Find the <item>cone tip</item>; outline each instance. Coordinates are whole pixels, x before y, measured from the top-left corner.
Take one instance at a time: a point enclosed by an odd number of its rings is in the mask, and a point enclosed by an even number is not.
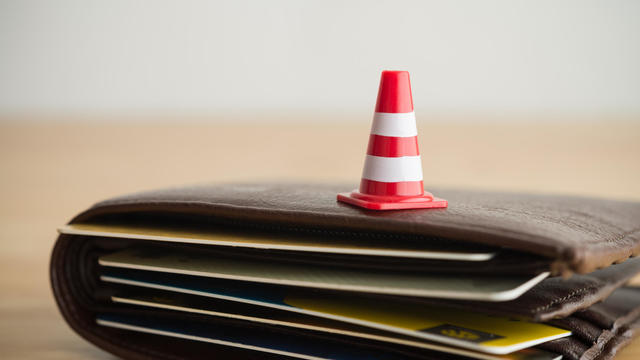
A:
[[[413,112],[413,105],[410,81],[408,71],[388,70],[382,71],[375,112],[396,113],[404,113]]]
[[[401,75],[406,74],[408,77],[409,73],[408,71],[400,70],[383,70],[382,72],[383,76],[386,74],[397,75]]]

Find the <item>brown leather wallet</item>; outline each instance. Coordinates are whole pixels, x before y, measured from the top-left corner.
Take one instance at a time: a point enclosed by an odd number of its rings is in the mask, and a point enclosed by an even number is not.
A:
[[[103,201],[76,216],[69,224],[98,224],[123,223],[152,225],[171,223],[188,228],[205,226],[228,232],[297,236],[321,242],[328,237],[347,239],[361,243],[409,244],[414,247],[426,246],[444,249],[494,249],[499,255],[481,266],[462,261],[432,260],[411,260],[382,257],[373,260],[350,254],[307,254],[277,250],[228,249],[225,256],[263,259],[382,271],[503,274],[508,273],[534,274],[548,270],[552,275],[515,300],[496,302],[409,298],[413,301],[544,321],[572,331],[572,337],[552,341],[538,346],[571,359],[609,359],[633,337],[640,322],[640,290],[622,286],[640,270],[640,259],[626,260],[640,252],[640,203],[573,197],[438,189],[431,189],[450,202],[447,209],[385,211],[365,210],[336,202],[336,193],[350,190],[350,186],[283,184],[241,184],[192,186],[140,193]],[[458,358],[437,352],[415,351],[374,341],[332,336],[237,320],[116,304],[109,300],[115,286],[99,281],[98,258],[104,254],[140,245],[141,239],[61,234],[52,253],[51,264],[52,288],[61,313],[72,328],[87,340],[112,353],[127,359],[188,359],[205,357],[232,358],[266,358],[264,354],[217,345],[96,326],[96,315],[105,313],[228,327],[309,339],[404,357],[427,358]],[[201,244],[183,245],[195,251],[211,251]],[[384,299],[393,299],[395,295],[372,295]]]

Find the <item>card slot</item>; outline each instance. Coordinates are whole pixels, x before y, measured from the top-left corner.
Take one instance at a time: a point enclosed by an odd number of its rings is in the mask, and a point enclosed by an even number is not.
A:
[[[338,268],[383,271],[419,273],[434,274],[432,273],[453,274],[473,273],[478,274],[499,274],[534,275],[546,271],[549,266],[549,261],[538,256],[508,251],[500,252],[490,260],[481,262],[467,261],[420,259],[378,256],[368,256],[341,254],[331,254],[281,250],[241,248],[226,246],[211,246],[199,244],[186,244],[123,238],[110,238],[81,235],[88,241],[93,241],[97,247],[105,249],[121,249],[130,247],[143,246],[147,248],[152,248],[182,251],[191,251],[223,258],[242,259],[297,264],[305,264]]]
[[[135,349],[135,354],[129,353],[129,358],[134,359],[161,359],[166,360],[189,359],[200,359],[204,358],[215,359],[256,360],[283,360],[282,356],[245,350],[237,348],[194,341],[139,332],[125,330],[94,325],[97,328],[104,333],[108,333],[110,338],[119,339],[126,339],[126,343],[121,344],[119,350],[112,350],[118,354],[122,354],[122,349],[127,349],[131,348]]]
[[[72,248],[68,257],[58,263],[65,263],[58,272],[63,270],[67,275],[69,287],[73,293],[71,297],[82,303],[83,308],[94,310],[95,304],[91,303],[94,298],[101,297],[102,301],[108,298],[109,294],[104,292],[98,280],[98,267],[95,262],[96,258],[102,255],[132,247],[140,243],[136,240],[77,236],[66,235],[62,237]],[[519,302],[517,306],[505,306],[495,310],[487,303],[472,303],[468,306],[466,302],[448,300],[428,299],[421,298],[413,300],[449,307],[471,308],[486,312],[504,313],[527,317],[529,305]],[[393,298],[389,295],[379,295],[380,299]],[[84,252],[79,251],[81,247],[85,248]],[[197,247],[197,251],[201,251],[201,247]],[[161,244],[163,249],[167,244]]]
[[[114,311],[113,305],[107,303],[108,296],[113,293],[113,289],[96,281],[100,268],[94,264],[90,266],[91,261],[102,255],[115,251],[125,249],[138,244],[136,240],[121,239],[117,241],[110,239],[106,241],[96,241],[97,239],[90,237],[80,237],[76,236],[69,240],[74,244],[70,248],[65,259],[65,271],[70,275],[67,283],[73,285],[75,301],[80,301],[82,305],[76,304],[75,306],[92,315],[104,311]],[[147,349],[136,334],[134,338],[129,334],[124,335],[120,333],[105,335],[104,331],[110,332],[112,330],[98,329],[91,329],[90,333],[98,334],[112,342],[123,342],[130,345],[137,344]],[[138,314],[138,311],[124,308],[119,309],[119,314]],[[151,316],[163,316],[164,312],[156,312]],[[218,353],[222,350],[217,348],[212,354]],[[167,354],[172,353],[167,350],[161,353]],[[88,303],[85,299],[91,299]],[[152,343],[159,340],[151,340]],[[162,356],[152,356],[158,358]]]
[[[166,291],[146,289],[129,286],[119,286],[115,285],[118,289],[113,297],[113,301],[120,304],[128,304],[135,307],[148,307],[170,311],[179,311],[214,316],[229,317],[251,322],[266,323],[282,326],[335,334],[380,341],[423,349],[438,351],[487,360],[528,359],[555,359],[557,355],[538,350],[522,350],[507,356],[482,353],[400,334],[324,318],[287,311],[228,301],[166,292]]]
[[[640,273],[640,258],[633,258],[621,263],[583,275],[575,275],[568,279],[554,277],[546,279],[518,298],[504,302],[489,302],[458,300],[446,300],[412,297],[406,299],[417,303],[435,305],[446,303],[449,307],[455,307],[463,310],[476,309],[487,313],[500,314],[506,314],[516,317],[527,318],[537,322],[549,321],[555,318],[563,318],[573,315],[582,316],[596,324],[600,321],[604,321],[603,314],[595,314],[583,311],[595,306],[594,310],[599,307],[597,303],[607,300],[611,294],[620,289],[624,293],[629,289],[622,289],[625,283],[635,276]],[[380,295],[383,299],[387,295]],[[593,318],[587,318],[588,314]]]
[[[165,311],[143,311],[126,306],[120,306],[104,301],[105,295],[111,293],[114,289],[101,283],[92,281],[98,277],[97,266],[85,266],[85,262],[93,259],[100,254],[129,245],[126,241],[119,244],[112,244],[105,249],[81,237],[73,237],[63,236],[59,241],[52,257],[56,261],[61,265],[52,275],[52,281],[58,284],[56,291],[60,294],[56,298],[60,303],[63,314],[73,328],[81,332],[84,336],[100,346],[124,357],[143,354],[156,359],[174,359],[174,356],[183,357],[187,356],[200,357],[204,354],[214,357],[219,357],[225,354],[234,354],[235,358],[264,358],[264,353],[257,357],[244,351],[231,351],[214,346],[200,347],[203,351],[193,352],[193,342],[175,341],[171,339],[96,326],[95,321],[96,315],[100,313],[124,316],[140,316],[151,319],[165,319],[176,322],[185,320],[188,324],[207,318],[200,316],[188,316],[169,313]],[[216,319],[214,323],[207,319],[209,323],[225,327],[227,323],[236,323],[227,319]],[[273,331],[270,326],[259,325],[261,333]],[[284,336],[290,336],[294,334],[285,331]],[[167,344],[172,344],[180,346],[167,346]]]
[[[366,242],[367,246],[389,248],[390,242],[394,247],[414,250],[433,249],[444,251],[484,252],[493,252],[500,249],[495,247],[471,241],[463,241],[456,239],[407,233],[376,231],[348,230],[337,228],[325,228],[292,226],[256,221],[250,222],[221,217],[214,217],[197,214],[151,212],[139,211],[141,212],[111,213],[93,216],[85,221],[74,221],[71,225],[98,227],[106,226],[120,228],[137,228],[144,233],[146,228],[156,232],[160,230],[193,233],[218,233],[224,235],[236,235],[254,237],[268,237],[279,236],[323,244],[337,243],[346,245],[361,246]]]
[[[344,268],[325,265],[314,265],[289,263],[232,257],[214,257],[199,251],[167,251],[157,247],[136,247],[100,257],[99,262],[101,266],[135,269],[214,278],[326,289],[410,296],[495,301],[507,301],[517,297],[548,276],[548,272],[535,275],[491,275],[467,273],[463,274],[443,274]]]
[[[358,350],[365,350],[370,356],[373,351],[383,358],[396,359],[436,359],[445,354],[424,349],[417,349],[395,344],[390,344],[378,341],[366,339],[354,339],[341,335],[321,333],[302,329],[290,329],[286,327],[244,321],[242,320],[188,313],[181,313],[170,311],[159,311],[151,309],[137,309],[133,314],[130,309],[115,307],[107,311],[96,314],[96,319],[133,324],[144,324],[148,327],[158,327],[164,329],[174,329],[182,333],[190,333],[198,336],[198,333],[212,333],[219,336],[234,337],[239,342],[248,337],[259,338],[265,343],[277,343],[279,339],[285,339],[291,343],[303,342],[307,344],[314,344],[318,347],[353,349],[352,354],[357,354]]]
[[[136,242],[128,240],[101,242],[91,238],[76,236],[62,236],[52,257],[60,266],[55,269],[64,271],[63,276],[57,271],[52,273],[54,284],[62,281],[64,285],[58,284],[56,290],[60,296],[55,297],[61,302],[61,309],[71,326],[97,345],[127,358],[132,354],[144,354],[155,359],[172,359],[172,356],[189,356],[189,349],[194,348],[192,342],[177,342],[161,339],[156,336],[127,332],[95,326],[95,316],[100,313],[115,314],[126,316],[143,316],[154,319],[159,318],[171,321],[186,321],[191,322],[205,317],[185,317],[184,314],[172,315],[164,311],[145,311],[141,313],[139,309],[111,304],[107,300],[115,289],[96,280],[100,267],[90,263],[101,255],[132,246]],[[210,355],[217,356],[228,353],[213,345]],[[225,321],[216,318],[215,321],[207,320],[218,326],[224,326]],[[440,352],[428,358],[436,359],[449,358]],[[260,326],[261,331],[271,331],[272,327]],[[351,342],[347,346],[355,346],[363,341]],[[173,347],[164,347],[168,343],[177,344]],[[243,352],[230,352],[236,354],[246,354]]]
[[[537,324],[532,324],[525,322],[516,322],[512,319],[489,317],[476,312],[447,311],[446,307],[429,307],[412,305],[399,296],[392,301],[381,302],[375,296],[323,290],[308,290],[292,287],[286,287],[235,281],[202,278],[184,275],[165,274],[138,270],[105,268],[102,278],[105,282],[130,286],[147,291],[152,294],[158,291],[164,292],[164,297],[197,295],[201,306],[209,301],[217,304],[221,300],[262,307],[270,311],[282,310],[295,314],[289,314],[288,318],[303,316],[326,319],[370,329],[392,333],[397,336],[408,336],[415,341],[433,341],[478,351],[499,354],[503,354],[531,346],[542,341],[569,335],[568,331]],[[467,340],[454,336],[442,335],[438,329],[445,324],[457,332],[462,331],[485,343],[481,346],[474,340]]]

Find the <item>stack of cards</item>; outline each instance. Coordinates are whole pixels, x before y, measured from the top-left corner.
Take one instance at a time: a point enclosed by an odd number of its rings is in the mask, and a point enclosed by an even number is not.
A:
[[[547,324],[477,312],[463,311],[446,306],[446,302],[428,305],[421,299],[447,299],[498,302],[516,299],[547,277],[549,272],[496,275],[488,275],[479,270],[504,254],[494,248],[476,247],[456,248],[455,243],[430,249],[407,242],[368,241],[366,245],[338,237],[299,237],[228,233],[201,229],[108,223],[68,225],[60,229],[60,233],[86,237],[136,239],[135,246],[104,252],[97,256],[99,280],[110,288],[108,300],[122,307],[150,310],[139,314],[111,313],[98,314],[96,321],[101,326],[213,344],[302,359],[371,359],[433,358],[434,353],[453,358],[462,357],[480,359],[558,359],[562,356],[536,348],[540,344],[571,335],[570,331]],[[472,272],[447,271],[465,263],[462,268],[480,269]],[[184,315],[173,318],[148,316],[154,313]]]

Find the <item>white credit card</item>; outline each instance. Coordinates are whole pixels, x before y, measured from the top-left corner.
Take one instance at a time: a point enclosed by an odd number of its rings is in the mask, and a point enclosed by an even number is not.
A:
[[[309,316],[294,312],[263,310],[264,308],[248,305],[239,310],[234,303],[175,293],[162,294],[157,292],[150,294],[139,293],[128,295],[124,292],[111,297],[113,302],[119,303],[215,316],[230,318],[241,320],[329,333],[373,340],[436,351],[485,360],[555,360],[561,358],[561,356],[539,349],[532,348],[516,351],[506,355],[498,355],[478,352],[436,343],[422,339],[418,339],[375,329],[318,317]]]
[[[81,223],[62,226],[57,230],[63,234],[136,239],[169,242],[264,249],[298,251],[369,256],[402,257],[406,258],[440,260],[463,261],[486,261],[492,259],[496,254],[494,250],[472,244],[458,245],[454,242],[440,246],[430,244],[426,241],[422,242],[393,241],[374,239],[367,239],[366,244],[360,239],[350,239],[337,237],[334,233],[321,237],[263,234],[245,235],[203,228],[187,227],[180,227],[176,225],[160,224],[147,225],[141,224],[85,224]]]
[[[515,299],[548,276],[548,272],[532,276],[523,275],[503,276],[494,276],[471,274],[448,274],[368,271],[356,269],[347,269],[308,264],[281,263],[243,259],[216,258],[204,253],[182,251],[175,249],[165,249],[133,248],[100,257],[99,264],[105,266],[161,272],[282,285],[409,296],[490,301],[505,301]]]

